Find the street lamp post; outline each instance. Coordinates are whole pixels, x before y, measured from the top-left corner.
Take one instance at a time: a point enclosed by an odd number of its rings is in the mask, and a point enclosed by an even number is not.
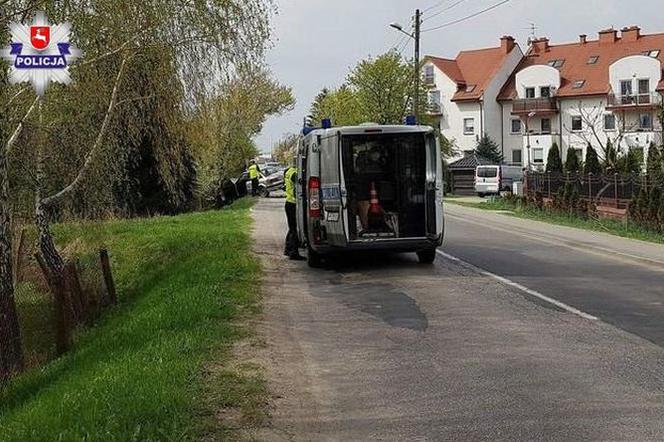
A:
[[[420,83],[420,78],[421,74],[420,69],[420,51],[421,19],[421,12],[418,8],[415,12],[415,21],[413,34],[406,32],[400,24],[395,22],[391,23],[389,26],[403,33],[413,39],[415,48],[414,61],[415,76],[414,81],[415,88],[414,95],[414,114],[419,124],[419,103],[420,99],[419,95]]]

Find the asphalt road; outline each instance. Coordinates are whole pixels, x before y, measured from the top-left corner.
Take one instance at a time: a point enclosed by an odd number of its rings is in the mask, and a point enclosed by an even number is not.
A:
[[[350,257],[327,269],[309,269],[305,263],[288,261],[282,256],[284,231],[283,200],[262,200],[255,208],[254,246],[264,265],[264,316],[258,329],[266,344],[257,358],[266,369],[273,398],[271,423],[253,436],[267,440],[664,440],[664,348],[604,319],[609,309],[595,311],[602,320],[589,320],[498,281],[461,262],[440,256],[434,266],[418,265],[414,255]],[[526,242],[517,246],[507,232],[473,224],[473,216],[448,208],[446,252],[543,289],[586,287],[576,295],[576,300],[605,293],[588,282],[589,260],[594,262],[592,271],[617,272],[620,263],[580,249],[552,250]],[[647,288],[660,277],[653,256],[635,256],[633,266],[636,276],[624,269],[614,280],[626,289],[636,286],[638,277],[645,278],[638,294],[627,293],[627,299],[642,295],[656,298],[657,290]],[[536,265],[515,268],[508,262],[520,257],[549,265],[545,270]],[[573,274],[555,274],[556,270],[571,269]],[[623,265],[630,262],[622,250]],[[612,289],[611,300],[621,291]]]
[[[446,208],[447,235],[443,250],[456,257],[562,302],[664,347],[664,246],[620,239],[607,235],[596,235],[579,230],[545,224],[448,204]]]

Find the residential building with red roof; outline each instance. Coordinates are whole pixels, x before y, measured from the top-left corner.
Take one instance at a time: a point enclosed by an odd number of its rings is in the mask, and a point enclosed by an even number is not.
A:
[[[475,51],[461,51],[455,60],[427,57],[424,67],[425,82],[430,85],[431,113],[437,116],[442,134],[454,140],[461,151],[472,150],[476,138],[485,132],[500,145],[506,162],[532,169],[544,169],[549,149],[554,142],[559,146],[564,160],[570,148],[583,159],[589,142],[601,156],[608,139],[624,151],[638,148],[646,158],[649,144],[662,142],[662,130],[658,117],[664,86],[662,63],[664,59],[664,34],[643,34],[637,26],[631,26],[618,31],[613,29],[601,30],[596,40],[583,35],[575,43],[553,44],[546,37],[532,40],[525,56],[510,37],[503,37],[500,48]]]
[[[431,56],[426,57],[423,68],[425,84],[430,87],[429,94],[430,111],[436,118],[442,134],[455,143],[460,153],[473,150],[479,137],[485,133],[498,141],[501,136],[500,104],[497,100],[498,95],[511,74],[523,58],[523,52],[511,36],[501,37],[501,46],[484,49],[462,51],[453,59],[447,59]]]

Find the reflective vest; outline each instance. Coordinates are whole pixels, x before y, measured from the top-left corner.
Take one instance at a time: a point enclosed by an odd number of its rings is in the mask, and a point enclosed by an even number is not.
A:
[[[296,204],[295,188],[295,184],[293,182],[293,176],[297,174],[298,170],[294,167],[289,167],[285,173],[284,178],[285,182],[285,186],[286,202]]]
[[[248,170],[250,179],[254,179],[259,177],[258,166],[254,164],[253,164],[249,166]]]

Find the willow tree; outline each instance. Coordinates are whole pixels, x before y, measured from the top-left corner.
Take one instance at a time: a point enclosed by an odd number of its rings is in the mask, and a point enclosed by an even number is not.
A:
[[[244,66],[260,62],[269,43],[269,19],[273,9],[272,0],[180,2],[117,0],[70,0],[43,4],[51,22],[71,21],[74,35],[73,43],[85,52],[85,60],[72,68],[74,83],[71,87],[52,86],[40,103],[27,91],[16,104],[26,123],[36,129],[17,136],[17,149],[29,165],[27,173],[34,197],[34,214],[39,233],[38,246],[52,274],[60,278],[64,263],[50,230],[53,216],[89,197],[114,198],[107,191],[126,177],[127,165],[134,155],[136,146],[146,141],[157,147],[158,153],[182,159],[175,167],[166,160],[160,174],[167,188],[172,180],[188,171],[179,170],[185,160],[185,119],[209,97],[217,93],[222,83]],[[6,3],[19,12],[24,2],[10,0]]]
[[[192,120],[190,131],[195,140],[196,159],[200,163],[202,179],[208,188],[215,188],[223,180],[234,177],[245,167],[247,160],[257,155],[258,151],[253,139],[261,130],[268,116],[281,114],[294,106],[294,100],[291,89],[275,81],[264,68],[257,66],[252,69],[238,71],[234,77],[221,86],[216,96],[210,98]]]

